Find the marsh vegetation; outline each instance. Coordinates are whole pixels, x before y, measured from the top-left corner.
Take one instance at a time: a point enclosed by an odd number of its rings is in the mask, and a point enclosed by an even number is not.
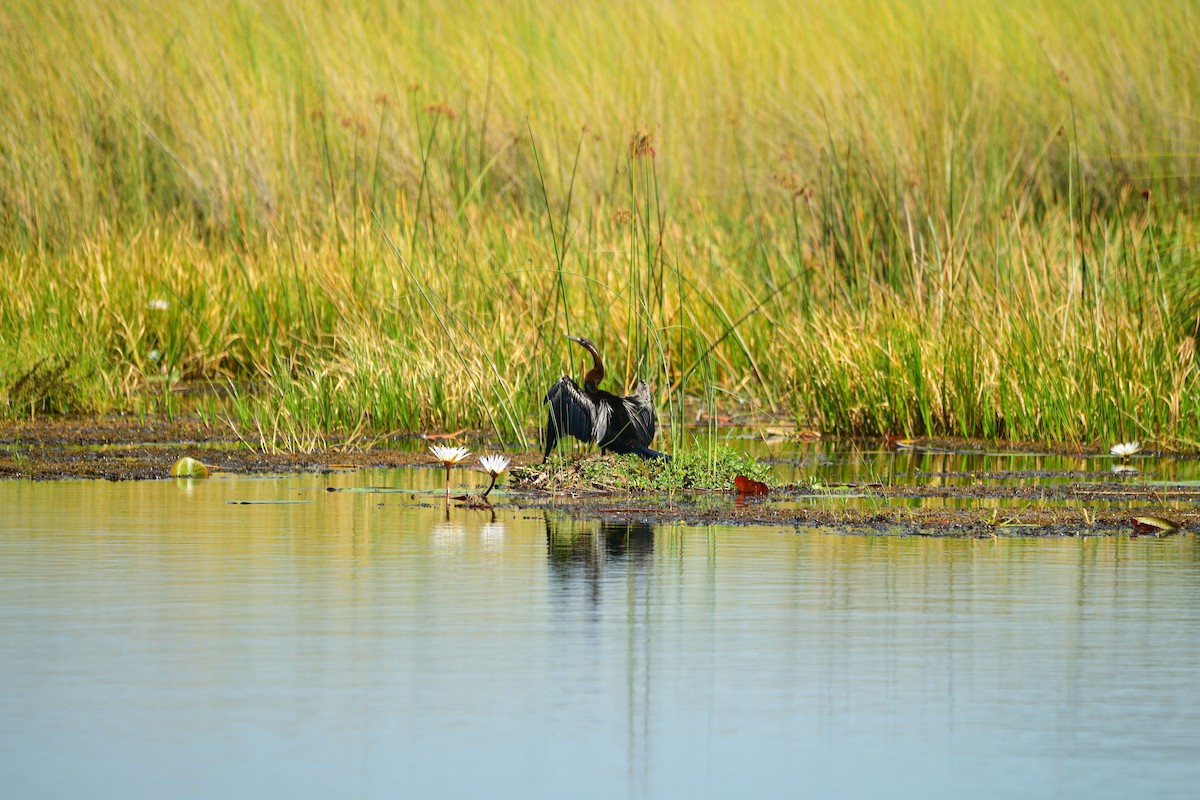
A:
[[[541,4],[413,3],[226,2],[216,9],[176,1],[105,4],[11,0],[0,14],[0,236],[0,414],[14,419],[66,412],[159,414],[187,409],[264,446],[297,450],[409,431],[471,427],[517,445],[533,443],[546,387],[586,366],[561,333],[593,337],[606,353],[613,383],[651,383],[672,451],[686,446],[683,419],[736,406],[827,433],[957,436],[1096,443],[1137,439],[1183,449],[1200,448],[1200,384],[1194,355],[1200,309],[1200,171],[1200,14],[1175,2],[782,3],[596,3],[553,14]]]

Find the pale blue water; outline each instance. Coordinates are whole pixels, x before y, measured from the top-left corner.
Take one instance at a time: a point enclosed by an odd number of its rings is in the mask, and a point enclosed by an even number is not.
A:
[[[272,479],[224,478],[198,483],[0,483],[0,766],[4,798],[945,797],[1193,797],[1200,782],[1200,550],[1194,536],[980,541],[864,536],[762,528],[607,526],[528,511],[444,511],[435,494],[323,492],[325,485],[429,489],[441,473],[402,471]],[[303,500],[291,505],[231,505],[230,500]]]

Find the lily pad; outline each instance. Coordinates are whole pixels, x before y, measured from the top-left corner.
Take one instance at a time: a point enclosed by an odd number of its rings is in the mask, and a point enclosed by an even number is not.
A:
[[[209,468],[197,460],[190,457],[182,457],[173,464],[170,470],[170,475],[174,477],[203,478],[209,478]]]
[[[1141,532],[1168,532],[1175,531],[1180,529],[1180,525],[1170,520],[1164,518],[1153,516],[1139,516],[1131,518],[1130,522],[1136,531]]]

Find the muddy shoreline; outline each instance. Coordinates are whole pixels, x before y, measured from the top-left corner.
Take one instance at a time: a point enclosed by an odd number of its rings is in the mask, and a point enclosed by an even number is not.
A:
[[[301,472],[335,468],[399,467],[430,463],[421,442],[413,442],[409,450],[392,447],[342,447],[309,453],[267,451],[251,440],[239,438],[230,431],[210,427],[194,420],[144,419],[113,417],[97,419],[64,419],[16,424],[0,424],[0,479],[58,480],[67,479],[141,480],[167,478],[171,464],[185,455],[197,459],[216,472],[256,474],[279,472]]]
[[[1046,477],[1035,473],[972,473],[972,485],[918,485],[848,484],[829,492],[798,486],[775,488],[768,497],[739,499],[730,492],[677,492],[671,495],[598,493],[585,490],[549,493],[508,482],[503,495],[495,497],[497,508],[561,510],[578,517],[621,523],[660,523],[762,525],[790,528],[828,527],[843,533],[889,533],[942,536],[1060,536],[1136,534],[1129,520],[1137,516],[1164,517],[1182,526],[1180,533],[1200,530],[1200,487],[1150,487],[1124,481],[1105,473],[1069,474],[1069,481],[1050,484],[1003,484],[990,481]],[[342,447],[311,453],[268,452],[227,432],[194,421],[115,417],[98,419],[60,419],[0,425],[0,479],[49,480],[74,479],[133,480],[166,479],[171,464],[183,455],[198,459],[218,473],[253,474],[431,466],[424,447],[438,438],[409,437],[369,447]],[[538,460],[536,453],[518,455],[516,465]],[[856,499],[851,505],[840,501],[847,493]],[[1002,507],[989,508],[986,501],[1002,501]]]
[[[1165,508],[1151,497],[1126,492],[1121,509],[1055,508],[1038,507],[986,509],[982,508],[918,508],[889,504],[891,496],[885,492],[872,496],[876,503],[865,507],[831,508],[818,503],[826,499],[806,493],[801,489],[790,488],[773,491],[770,497],[740,500],[727,494],[724,502],[711,502],[712,492],[701,502],[681,495],[669,500],[654,496],[614,497],[552,497],[518,496],[500,505],[528,509],[565,510],[577,518],[629,524],[756,525],[796,529],[826,528],[844,534],[879,534],[987,538],[1010,537],[1070,537],[1107,535],[1154,536],[1186,534],[1200,530],[1200,511]],[[1133,517],[1164,517],[1182,526],[1176,531],[1138,532],[1131,523]],[[814,503],[806,507],[805,498]]]

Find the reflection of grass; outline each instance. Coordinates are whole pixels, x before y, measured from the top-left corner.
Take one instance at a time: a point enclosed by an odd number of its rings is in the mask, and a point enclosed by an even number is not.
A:
[[[1139,3],[880,3],[634,4],[614,14],[603,2],[548,16],[537,1],[496,13],[486,4],[447,1],[349,14],[310,0],[233,5],[219,16],[184,2],[107,4],[13,0],[0,6],[0,86],[0,264],[9,282],[0,296],[0,414],[10,417],[67,410],[174,411],[173,382],[226,386],[232,398],[202,407],[205,418],[233,424],[246,439],[287,448],[321,447],[332,435],[365,441],[395,431],[476,426],[520,444],[541,415],[540,396],[563,370],[578,374],[582,363],[559,333],[589,334],[603,347],[616,384],[644,377],[656,388],[663,419],[681,422],[683,397],[746,403],[831,432],[952,435],[1105,442],[1138,437],[1200,447],[1200,379],[1193,338],[1200,320],[1200,224],[1196,219],[1200,93],[1192,52],[1200,31],[1186,4],[1157,0]],[[24,374],[70,357],[70,379],[40,382],[37,395],[12,391]]]

